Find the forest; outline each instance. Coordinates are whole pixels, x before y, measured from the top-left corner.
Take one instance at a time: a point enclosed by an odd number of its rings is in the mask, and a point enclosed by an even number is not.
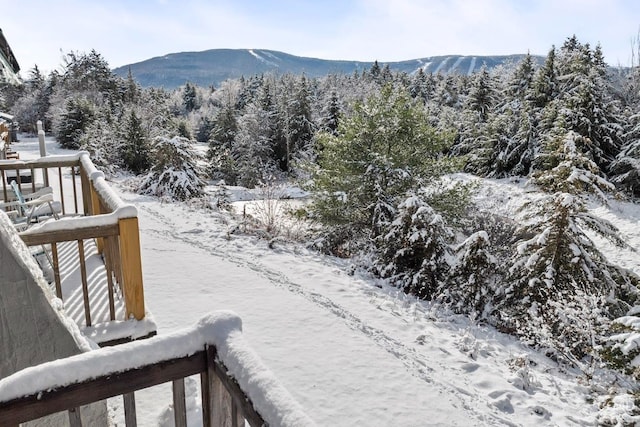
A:
[[[66,54],[60,70],[44,75],[34,67],[21,86],[2,86],[0,108],[15,115],[23,132],[33,132],[38,119],[63,147],[89,151],[95,164],[110,176],[126,173],[136,177],[138,192],[180,201],[206,198],[204,187],[211,182],[222,189],[209,209],[224,209],[225,186],[260,187],[284,182],[301,186],[311,194],[308,205],[295,213],[316,226],[303,242],[323,253],[352,259],[359,267],[412,295],[455,313],[466,315],[513,335],[567,367],[582,369],[587,376],[593,366],[608,366],[632,383],[640,379],[639,277],[607,257],[594,242],[595,235],[621,246],[627,245],[613,225],[588,211],[588,203],[606,203],[613,199],[635,201],[640,194],[640,67],[614,68],[605,64],[600,46],[583,45],[574,35],[550,50],[541,64],[529,56],[520,62],[468,74],[397,73],[377,63],[364,72],[310,79],[303,75],[255,75],[226,81],[218,87],[201,87],[187,83],[175,91],[140,87],[131,75],[124,79],[115,75],[98,52]],[[492,179],[528,180],[545,195],[533,206],[527,206],[522,218],[506,218],[476,209],[473,204],[474,184],[455,178],[463,174]],[[640,394],[636,385],[629,388],[636,395],[636,412],[640,406]]]

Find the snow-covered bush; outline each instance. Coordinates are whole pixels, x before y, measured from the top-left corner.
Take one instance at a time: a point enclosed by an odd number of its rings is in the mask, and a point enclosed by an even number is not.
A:
[[[474,233],[456,248],[454,252],[454,258],[448,278],[447,284],[441,287],[439,298],[457,312],[462,313],[476,313],[481,318],[485,318],[490,311],[495,294],[496,280],[498,279],[499,263],[490,250],[490,243],[488,233],[482,230]]]
[[[605,360],[612,366],[620,370],[626,374],[633,376],[636,381],[640,381],[640,306],[636,306],[625,316],[620,317],[614,320],[612,327],[612,331],[613,335],[609,337],[607,345],[604,351]]]
[[[435,212],[422,197],[413,195],[409,197],[399,205],[397,215],[384,232],[376,241],[376,270],[379,275],[386,278],[406,292],[428,300],[433,299],[438,288],[445,280],[449,267],[447,260],[450,252],[449,243],[452,237],[451,231],[447,226],[442,216]]]
[[[176,136],[171,138],[160,136],[153,139],[153,157],[154,163],[149,173],[143,177],[138,188],[139,193],[153,195],[181,201],[203,196],[204,192],[205,181],[201,178],[199,169],[197,165],[197,153],[192,149],[190,141],[185,138]]]

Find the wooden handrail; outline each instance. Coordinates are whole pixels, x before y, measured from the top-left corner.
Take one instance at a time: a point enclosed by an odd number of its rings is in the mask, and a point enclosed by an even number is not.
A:
[[[42,390],[37,393],[0,403],[0,425],[15,425],[60,412],[121,395],[126,395],[148,387],[183,379],[196,374],[202,374],[206,377],[202,381],[205,387],[212,388],[218,380],[224,387],[222,390],[227,393],[240,417],[247,420],[251,426],[263,426],[265,422],[234,379],[228,376],[226,367],[219,361],[215,361],[215,347],[209,346],[193,355],[168,360],[120,372],[111,373],[51,390]],[[225,414],[220,414],[222,408],[212,408],[203,401],[203,408],[207,407],[204,425],[224,425],[211,423],[212,418],[225,418]],[[174,416],[178,418],[186,414],[175,411]],[[176,396],[180,402],[184,402],[184,396]],[[210,372],[215,373],[213,378],[208,377]],[[219,386],[216,390],[219,394],[221,390]],[[183,404],[183,412],[187,406]]]
[[[57,249],[55,245],[62,242],[76,241],[81,248],[85,239],[94,239],[99,253],[103,256],[108,273],[110,305],[112,309],[112,278],[120,286],[125,300],[125,317],[140,320],[145,317],[144,295],[137,210],[133,205],[125,203],[114,191],[105,179],[104,174],[97,170],[86,151],[71,155],[45,157],[33,160],[0,160],[0,177],[2,181],[4,199],[8,200],[12,191],[7,191],[8,181],[7,173],[16,177],[18,187],[22,188],[22,171],[31,177],[31,190],[36,191],[35,170],[42,170],[43,176],[48,177],[50,168],[57,169],[59,179],[50,182],[60,181],[58,190],[63,213],[69,213],[66,207],[62,181],[62,167],[71,167],[73,190],[73,207],[76,213],[82,208],[83,217],[67,218],[63,221],[48,222],[20,234],[28,246],[51,244],[53,251]],[[54,252],[54,273],[57,291],[59,294],[58,258]],[[76,187],[78,180],[81,187],[79,191]],[[76,180],[76,170],[81,178]]]
[[[203,422],[204,426],[241,426],[246,420],[251,426],[274,425],[303,427],[315,425],[261,361],[244,340],[241,330],[241,321],[234,313],[219,312],[204,317],[194,328],[113,347],[100,349],[31,367],[0,380],[0,425],[15,425],[62,411],[69,411],[75,417],[74,408],[123,394],[127,408],[135,408],[135,392],[154,385],[173,382],[175,425],[185,425],[184,378],[200,373]],[[136,419],[135,413],[124,414],[128,425],[135,425]]]

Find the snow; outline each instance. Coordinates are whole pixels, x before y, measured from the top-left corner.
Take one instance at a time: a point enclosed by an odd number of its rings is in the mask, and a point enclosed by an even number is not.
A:
[[[310,426],[314,425],[302,409],[282,386],[242,337],[242,322],[238,316],[228,311],[220,311],[205,316],[198,321],[195,327],[151,339],[137,341],[87,352],[74,356],[27,368],[13,375],[0,380],[0,401],[6,401],[21,397],[35,394],[42,390],[49,390],[88,379],[133,369],[167,360],[189,356],[204,349],[206,344],[215,346],[219,358],[249,397],[263,418],[269,425],[280,426]]]
[[[487,425],[595,425],[599,408],[591,393],[593,383],[576,373],[559,367],[553,361],[531,350],[513,338],[463,316],[453,316],[351,268],[347,261],[323,256],[296,243],[272,243],[232,231],[236,220],[227,215],[129,193],[124,180],[111,184],[125,203],[136,204],[140,225],[146,303],[158,327],[159,336],[173,341],[162,350],[176,355],[201,345],[202,326],[192,341],[182,329],[215,310],[233,310],[242,320],[242,334],[237,333],[239,319],[227,313],[204,318],[224,325],[230,350],[240,363],[229,362],[229,369],[243,380],[243,386],[253,380],[269,388],[276,379],[289,393],[277,396],[278,405],[293,405],[295,400],[318,425],[345,426],[360,425],[399,426],[432,425],[482,426]],[[480,207],[508,218],[520,217],[522,204],[542,198],[524,181],[482,180],[476,199]],[[640,245],[640,206],[615,201],[608,206],[589,206],[590,212],[613,222],[636,248]],[[153,426],[162,423],[172,404],[166,389],[156,387],[136,393],[139,426]],[[610,244],[607,255],[640,274],[637,252]],[[271,379],[263,379],[262,373],[241,373],[240,365],[257,370],[246,354],[231,349],[236,340],[247,340],[241,347],[266,364]],[[608,411],[613,415],[630,402],[628,396],[620,395]],[[15,387],[33,389],[33,381],[46,381],[34,374],[29,380],[22,379]],[[31,146],[27,140],[14,146],[27,156]],[[69,360],[61,360],[61,375],[69,376]],[[0,394],[17,393],[5,383],[0,383]],[[106,369],[123,361],[105,358]],[[152,338],[134,345],[151,349]],[[114,411],[122,409],[119,402],[109,402]],[[117,424],[122,424],[122,414],[114,413]],[[251,192],[233,188],[234,195]],[[256,403],[267,397],[255,395]],[[151,360],[160,356],[148,353]],[[189,406],[196,413],[197,405]],[[125,362],[138,363],[134,358]]]
[[[257,59],[262,62],[266,64],[271,66],[278,67],[278,64],[268,60],[261,56],[252,49],[248,50],[248,52]],[[272,54],[268,55],[270,56],[275,59],[279,59],[272,55]],[[268,52],[264,52],[266,53],[268,54]]]

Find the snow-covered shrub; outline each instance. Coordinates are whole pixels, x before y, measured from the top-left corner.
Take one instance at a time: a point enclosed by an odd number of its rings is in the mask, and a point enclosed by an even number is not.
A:
[[[219,210],[231,211],[232,207],[231,202],[231,196],[227,187],[224,183],[219,183],[217,188],[214,192],[212,196],[213,196],[213,206]]]
[[[377,273],[408,293],[413,294],[423,299],[432,299],[441,283],[445,280],[449,267],[447,260],[450,252],[449,242],[453,236],[443,218],[430,207],[421,196],[410,196],[399,205],[396,216],[385,231],[376,241],[377,248],[375,261]]]
[[[182,137],[175,136],[171,138],[160,136],[153,139],[153,157],[154,163],[149,173],[143,177],[138,189],[139,193],[153,195],[181,201],[203,196],[205,183],[201,177],[197,163],[197,153],[192,149],[190,141]]]
[[[441,287],[439,298],[448,305],[452,307],[454,311],[461,313],[467,313],[474,312],[482,318],[491,312],[492,302],[495,296],[495,287],[499,269],[499,263],[490,250],[490,244],[489,237],[486,231],[478,231],[470,236],[454,250],[454,257],[448,277],[447,284]]]
[[[276,236],[280,233],[281,229],[284,225],[285,208],[281,199],[283,198],[285,192],[283,187],[273,182],[267,182],[260,185],[260,199],[255,203],[253,208],[254,214],[261,228],[271,237]]]
[[[636,306],[627,315],[615,319],[612,325],[612,335],[609,337],[607,345],[603,351],[605,361],[611,366],[634,378],[636,381],[640,381],[640,306]]]

